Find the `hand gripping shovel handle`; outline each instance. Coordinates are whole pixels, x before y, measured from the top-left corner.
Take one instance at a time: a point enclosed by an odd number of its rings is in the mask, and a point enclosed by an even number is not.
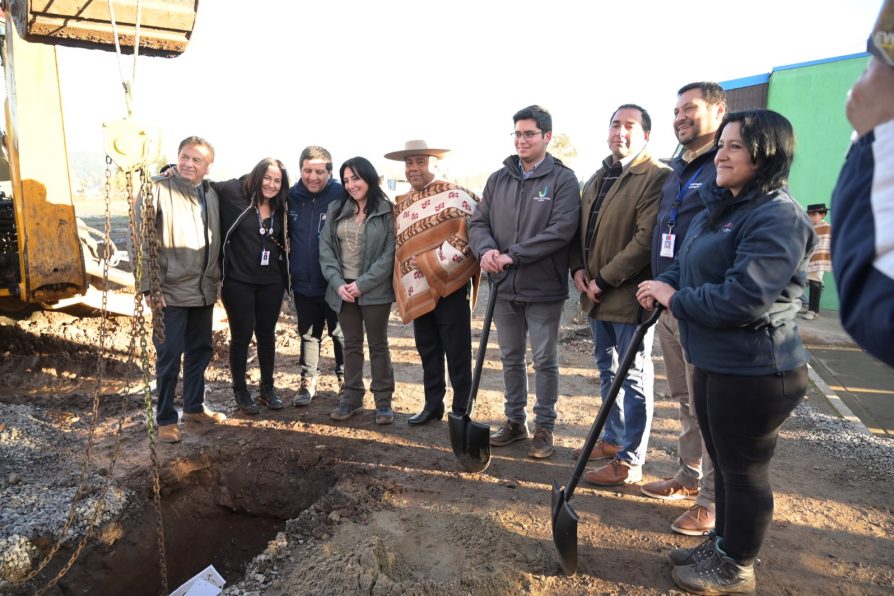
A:
[[[626,378],[627,374],[646,333],[651,326],[657,322],[663,308],[659,303],[637,327],[620,361],[607,395],[600,408],[592,425],[581,453],[564,492],[565,500],[570,500],[577,485],[588,463],[589,455],[593,449],[604,426],[611,409]]]

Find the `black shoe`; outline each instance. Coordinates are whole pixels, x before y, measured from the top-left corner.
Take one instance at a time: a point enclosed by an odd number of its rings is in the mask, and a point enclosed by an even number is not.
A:
[[[423,425],[432,420],[441,420],[444,415],[444,408],[442,404],[434,409],[429,409],[429,407],[425,407],[421,412],[413,416],[408,419],[408,424],[413,425]]]
[[[273,386],[265,386],[261,388],[259,399],[260,403],[272,410],[278,410],[284,408],[284,403],[277,394]]]
[[[246,388],[234,389],[234,394],[237,406],[243,413],[253,415],[258,414],[260,410],[258,405],[253,399],[250,393]]]

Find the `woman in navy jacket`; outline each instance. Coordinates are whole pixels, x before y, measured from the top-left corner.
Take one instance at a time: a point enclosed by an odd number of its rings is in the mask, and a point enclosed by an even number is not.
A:
[[[703,186],[700,192],[706,207],[694,220],[674,263],[658,279],[641,283],[637,297],[644,307],[653,308],[656,301],[669,309],[680,322],[681,340],[688,359],[695,367],[693,394],[701,432],[716,471],[716,529],[700,547],[671,551],[674,581],[683,589],[700,593],[729,593],[755,590],[753,565],[772,517],[773,497],[769,481],[769,464],[775,449],[779,429],[802,398],[807,386],[806,354],[795,321],[806,279],[806,264],[816,242],[812,224],[785,188],[793,156],[794,137],[791,125],[781,114],[767,110],[753,110],[728,114],[717,132],[716,183]]]

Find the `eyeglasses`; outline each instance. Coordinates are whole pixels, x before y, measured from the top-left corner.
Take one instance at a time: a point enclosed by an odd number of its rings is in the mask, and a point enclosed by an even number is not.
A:
[[[534,131],[531,130],[527,131],[515,131],[511,134],[517,141],[523,137],[527,140],[531,140],[537,136],[544,133],[541,131]]]

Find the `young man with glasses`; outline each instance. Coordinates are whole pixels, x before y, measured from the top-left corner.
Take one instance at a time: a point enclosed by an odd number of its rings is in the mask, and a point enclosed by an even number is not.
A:
[[[553,132],[551,114],[539,106],[533,105],[519,111],[513,117],[515,129],[512,135],[517,153],[505,159],[503,167],[489,177],[480,203],[471,220],[469,234],[473,250],[480,260],[482,270],[495,277],[499,285],[494,317],[503,369],[506,423],[491,437],[491,444],[498,447],[530,438],[526,421],[527,389],[526,337],[530,340],[533,356],[536,395],[534,436],[528,456],[545,459],[553,454],[553,431],[557,415],[558,379],[557,341],[560,318],[568,292],[568,246],[578,225],[580,197],[578,180],[573,172],[546,151]]]

